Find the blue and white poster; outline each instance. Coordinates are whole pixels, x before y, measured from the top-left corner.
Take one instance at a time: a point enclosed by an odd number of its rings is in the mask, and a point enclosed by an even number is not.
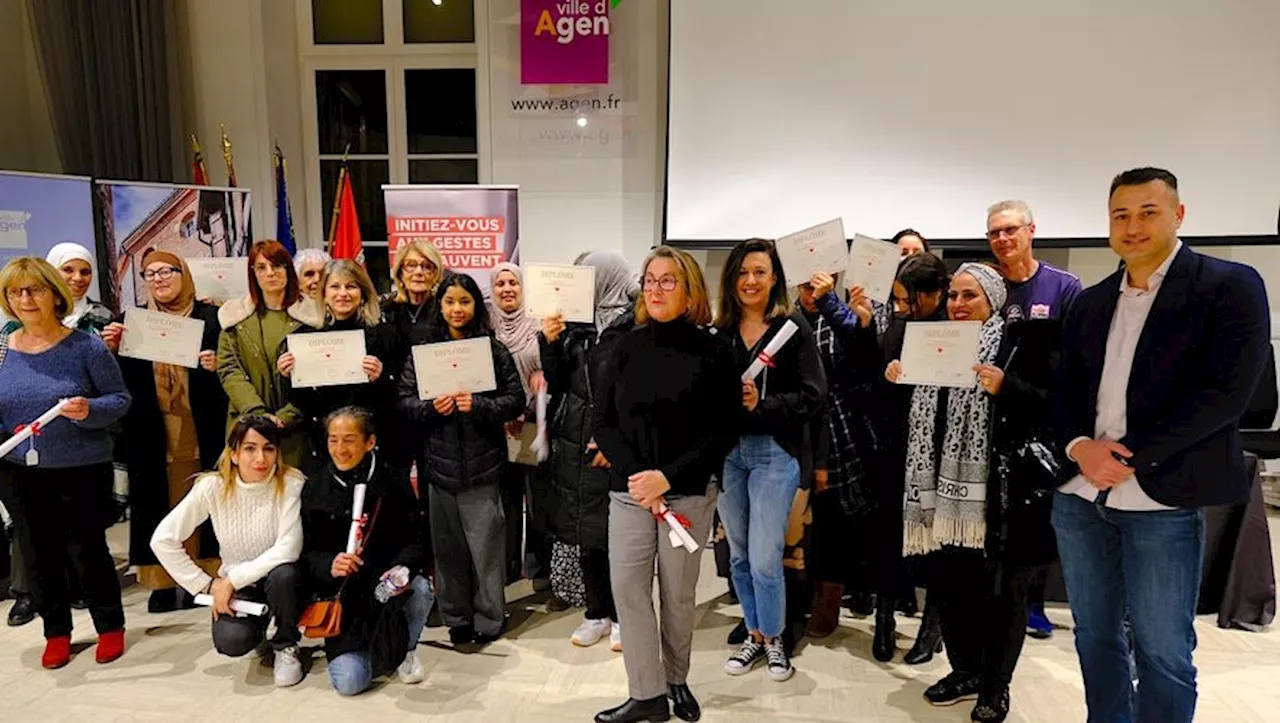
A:
[[[34,255],[44,259],[51,248],[60,242],[75,242],[98,253],[96,245],[91,183],[89,178],[0,171],[0,265],[15,257]],[[100,273],[95,275],[88,297],[97,300],[101,299]]]

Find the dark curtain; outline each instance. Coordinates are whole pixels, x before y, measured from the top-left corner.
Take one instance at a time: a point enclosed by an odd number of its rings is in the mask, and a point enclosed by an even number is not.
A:
[[[174,145],[175,109],[170,90],[170,45],[174,36],[173,6],[167,0],[27,0],[41,75],[49,105],[53,129],[64,172],[115,179],[164,182],[174,181]]]

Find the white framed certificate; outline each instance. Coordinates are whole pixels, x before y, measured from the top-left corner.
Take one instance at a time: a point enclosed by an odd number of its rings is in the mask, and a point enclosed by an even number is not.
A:
[[[776,246],[788,284],[792,288],[809,281],[815,273],[824,272],[835,275],[846,268],[849,252],[841,218],[824,223],[777,239]]]
[[[294,355],[295,360],[290,382],[296,387],[317,387],[368,383],[368,377],[361,366],[367,354],[364,331],[348,331],[318,332],[287,335],[288,351]]]
[[[850,248],[844,283],[845,287],[861,286],[866,292],[868,299],[879,302],[888,302],[892,295],[892,287],[902,253],[894,244],[858,234],[855,235]]]
[[[130,308],[125,312],[124,323],[125,329],[120,342],[119,352],[121,356],[191,368],[198,367],[205,324],[201,320],[139,308]]]
[[[246,257],[197,257],[186,259],[196,291],[197,297],[214,301],[225,301],[242,298],[248,295],[248,263]]]
[[[592,323],[594,318],[595,268],[588,266],[569,266],[528,264],[523,272],[525,307],[529,316],[542,319],[561,314],[566,322]]]
[[[443,342],[414,346],[412,350],[419,400],[431,400],[436,398],[466,392],[476,393],[497,390],[497,386],[491,340],[487,335],[479,338]]]
[[[976,376],[972,368],[977,362],[982,322],[972,321],[949,322],[907,322],[900,361],[902,368],[901,384],[968,388],[976,385]]]

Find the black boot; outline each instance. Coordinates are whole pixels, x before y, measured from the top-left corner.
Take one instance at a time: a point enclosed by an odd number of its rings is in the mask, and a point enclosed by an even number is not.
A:
[[[699,721],[701,713],[700,705],[689,688],[686,684],[671,684],[669,688],[668,696],[672,703],[672,710],[677,717],[684,721]]]
[[[896,648],[895,644],[896,622],[894,616],[895,610],[894,601],[881,598],[876,610],[876,618],[873,645],[873,657],[879,662],[888,662],[892,660]]]
[[[25,625],[33,621],[36,617],[36,613],[33,600],[29,594],[23,593],[15,593],[15,601],[7,617],[7,625],[13,627],[17,627]]]
[[[629,699],[620,706],[603,711],[595,716],[596,723],[632,723],[644,721],[661,722],[670,720],[670,711],[666,695],[642,701],[633,699]]]
[[[934,655],[942,652],[943,648],[942,632],[938,607],[930,599],[926,599],[926,603],[920,631],[913,646],[904,658],[904,662],[910,665],[919,665],[930,661]]]
[[[738,646],[745,642],[748,635],[745,621],[741,622],[731,630],[727,638],[727,644],[730,646]]]

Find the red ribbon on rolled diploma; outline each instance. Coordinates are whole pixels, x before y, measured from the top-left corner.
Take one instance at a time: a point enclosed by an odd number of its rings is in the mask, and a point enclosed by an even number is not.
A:
[[[771,355],[761,350],[757,357],[767,368],[776,368],[776,364]]]
[[[29,425],[22,424],[17,426],[14,430],[15,435],[25,431],[29,426],[32,436],[41,436],[42,432],[42,428],[39,422],[34,422]]]

